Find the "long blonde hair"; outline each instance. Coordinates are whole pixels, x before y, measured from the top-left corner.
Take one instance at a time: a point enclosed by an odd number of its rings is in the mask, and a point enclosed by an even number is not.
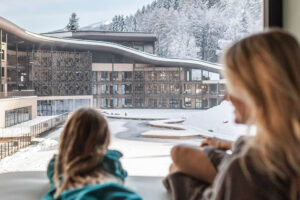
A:
[[[101,173],[100,164],[107,150],[110,140],[110,134],[107,122],[103,116],[96,110],[88,108],[81,108],[75,112],[68,121],[61,135],[60,140],[59,152],[56,158],[55,163],[54,181],[57,188],[55,196],[56,198],[63,191],[66,189],[71,189],[85,185],[97,183],[97,180],[100,180],[104,173]]]
[[[250,36],[236,43],[227,50],[223,57],[223,61],[225,65],[224,75],[228,82],[228,90],[230,94],[244,101],[251,111],[249,124],[254,124],[257,129],[257,133],[253,140],[247,144],[248,146],[246,154],[251,157],[255,168],[269,177],[271,182],[275,184],[279,190],[288,187],[290,199],[296,200],[300,192],[300,49],[298,41],[291,35],[281,30],[274,29]],[[281,185],[287,182],[291,185]]]

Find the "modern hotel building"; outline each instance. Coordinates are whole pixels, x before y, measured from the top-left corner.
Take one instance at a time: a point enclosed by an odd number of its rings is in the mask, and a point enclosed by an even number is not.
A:
[[[225,89],[224,80],[220,80],[220,65],[197,60],[170,58],[165,58],[155,55],[155,47],[156,35],[148,33],[111,32],[93,31],[61,32],[42,34],[37,34],[24,30],[0,16],[0,50],[1,56],[0,69],[0,127],[7,127],[33,118],[38,115],[54,115],[72,111],[80,106],[92,106],[98,108],[139,108],[206,109],[219,104],[223,100]]]

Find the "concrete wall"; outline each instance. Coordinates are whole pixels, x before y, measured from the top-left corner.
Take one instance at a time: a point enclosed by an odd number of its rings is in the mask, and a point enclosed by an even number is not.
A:
[[[298,40],[300,40],[300,1],[298,0],[283,0],[283,17],[284,29],[288,30],[289,31],[296,36],[297,36]]]
[[[30,113],[31,119],[34,119],[37,115],[37,97],[22,97],[18,98],[14,98],[0,99],[0,128],[4,128],[5,126],[5,111],[25,107],[31,107]]]

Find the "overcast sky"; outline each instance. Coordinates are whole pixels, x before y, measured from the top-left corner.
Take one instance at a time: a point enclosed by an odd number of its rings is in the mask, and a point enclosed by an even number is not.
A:
[[[21,27],[30,31],[38,33],[46,32],[60,29],[65,27],[72,12],[76,12],[79,18],[79,25],[82,27],[101,21],[111,19],[116,14],[124,14],[122,15],[134,14],[137,9],[142,7],[142,6],[152,2],[154,0],[0,0],[0,16],[1,16],[11,21]]]

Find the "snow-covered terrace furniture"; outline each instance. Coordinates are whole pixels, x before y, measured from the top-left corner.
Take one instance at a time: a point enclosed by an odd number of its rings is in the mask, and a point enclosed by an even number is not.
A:
[[[40,200],[43,195],[48,191],[49,187],[48,180],[46,177],[46,172],[17,172],[13,173],[6,173],[0,175],[0,198],[7,200]],[[126,186],[131,189],[132,189],[138,193],[142,196],[144,200],[169,200],[171,199],[162,184],[162,177],[137,177],[133,176],[126,179]]]

